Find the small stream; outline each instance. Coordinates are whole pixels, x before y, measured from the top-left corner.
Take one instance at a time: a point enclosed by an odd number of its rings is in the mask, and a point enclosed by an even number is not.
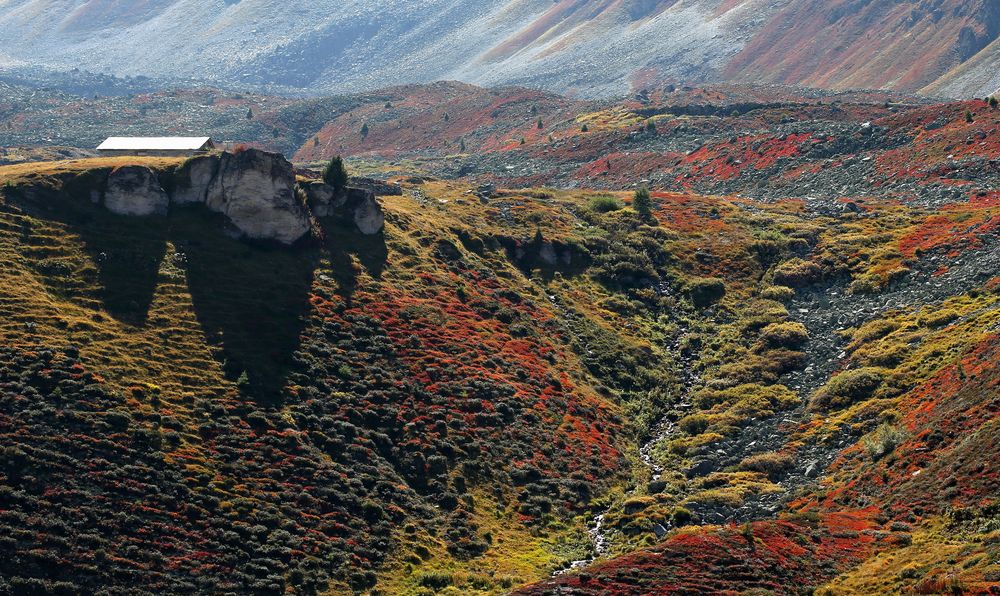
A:
[[[609,552],[610,542],[605,525],[605,518],[615,506],[613,502],[605,511],[593,517],[587,530],[592,544],[592,552],[589,558],[574,561],[566,568],[556,571],[553,577],[586,567]],[[650,438],[639,448],[640,459],[649,470],[653,481],[660,480],[664,471],[663,467],[655,461],[652,452],[656,445],[670,438],[676,432],[675,413],[669,413],[651,428]],[[681,364],[681,382],[683,392],[674,408],[690,408],[689,395],[698,378],[693,370],[692,365],[696,358],[692,356],[680,357]],[[686,327],[680,329],[677,338],[668,348],[674,353],[681,354],[681,341],[689,333]],[[666,533],[669,529],[661,525],[656,530],[658,537]],[[561,306],[557,304],[554,296],[550,296],[550,300],[561,310]]]

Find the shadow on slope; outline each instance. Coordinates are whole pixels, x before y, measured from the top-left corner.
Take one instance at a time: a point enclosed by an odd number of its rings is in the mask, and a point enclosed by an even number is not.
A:
[[[345,301],[349,304],[361,272],[380,279],[388,257],[384,236],[365,236],[349,225],[330,220],[322,223],[323,241],[291,249],[253,244],[225,236],[222,216],[197,207],[173,210],[168,217],[138,218],[112,215],[90,201],[90,189],[100,188],[75,179],[62,191],[38,187],[26,189],[11,197],[11,207],[33,217],[36,224],[25,218],[21,233],[26,255],[39,277],[51,290],[71,297],[100,301],[92,304],[121,322],[139,328],[145,328],[169,243],[178,253],[169,257],[185,271],[195,315],[230,380],[237,383],[243,393],[267,405],[280,402],[291,357],[300,347],[300,336],[309,313],[313,279],[324,260],[329,259],[329,274],[335,278]],[[62,236],[68,233],[79,238],[68,244]]]
[[[299,348],[299,337],[310,307],[309,296],[319,255],[311,249],[292,250],[255,246],[223,235],[214,215],[200,209],[185,209],[171,215],[170,238],[186,263],[187,280],[195,311],[209,344],[220,347],[223,367],[228,377],[239,384],[241,391],[261,402],[276,403],[280,401],[290,357]]]
[[[348,308],[352,307],[352,296],[357,287],[357,277],[359,272],[352,257],[357,258],[360,265],[373,279],[380,279],[387,263],[388,251],[383,233],[367,237],[349,225],[324,218],[320,223],[323,236],[322,246],[330,260],[330,270],[339,288],[339,293]]]
[[[89,295],[100,300],[106,312],[120,322],[135,326],[144,326],[157,284],[160,265],[166,253],[166,226],[163,218],[127,218],[109,213],[93,205],[88,188],[100,193],[100,187],[96,182],[101,175],[88,172],[66,182],[64,194],[42,187],[28,188],[12,197],[15,206],[33,217],[56,224],[57,228],[42,227],[34,230],[27,219],[23,225],[22,240],[41,279],[55,291],[70,295]],[[94,270],[67,249],[65,239],[60,237],[66,231],[76,234]],[[87,279],[95,269],[96,279]]]

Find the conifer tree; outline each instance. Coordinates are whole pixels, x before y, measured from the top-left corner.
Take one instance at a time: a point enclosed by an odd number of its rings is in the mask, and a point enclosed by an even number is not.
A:
[[[651,218],[652,212],[652,204],[649,189],[642,187],[635,192],[633,199],[633,208],[642,219],[647,220]]]
[[[334,156],[324,169],[322,175],[324,182],[338,191],[342,191],[346,187],[349,176],[341,156]]]

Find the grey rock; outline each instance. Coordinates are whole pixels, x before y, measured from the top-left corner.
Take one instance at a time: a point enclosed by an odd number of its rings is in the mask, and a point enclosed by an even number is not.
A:
[[[385,221],[384,213],[374,194],[369,191],[357,189],[350,189],[345,207],[352,213],[353,220],[358,229],[364,234],[369,235],[377,234],[383,230]]]
[[[379,233],[384,227],[385,220],[384,213],[373,191],[361,188],[348,188],[338,193],[333,187],[321,182],[315,182],[303,186],[309,206],[315,216],[320,217],[337,217],[354,224],[358,230],[367,235],[373,235]]]
[[[295,190],[295,178],[292,165],[280,154],[250,149],[235,154],[223,153],[220,161],[218,171],[206,195],[206,205],[212,210],[225,214],[242,236],[253,240],[271,240],[287,245],[292,244],[307,234],[310,228],[309,210],[300,201]]]
[[[308,204],[311,210],[316,217],[330,217],[335,215],[342,207],[347,198],[345,193],[337,193],[333,187],[322,182],[314,182],[301,186],[306,195]]]
[[[402,196],[402,187],[398,184],[365,177],[351,177],[347,185],[354,188],[359,188],[369,190],[377,196]]]
[[[177,204],[205,203],[208,192],[218,172],[220,160],[220,155],[208,155],[194,157],[185,162],[176,174],[176,184],[170,199]]]
[[[124,166],[113,170],[109,175],[104,200],[105,207],[110,211],[119,215],[140,216],[165,215],[168,211],[169,197],[162,187],[155,173],[150,169],[144,166]]]

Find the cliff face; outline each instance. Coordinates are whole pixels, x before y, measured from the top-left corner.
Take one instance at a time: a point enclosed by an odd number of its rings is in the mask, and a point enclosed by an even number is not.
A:
[[[294,244],[310,232],[312,217],[338,217],[356,226],[359,231],[371,235],[381,231],[384,221],[381,207],[372,192],[361,189],[348,189],[339,193],[321,183],[311,184],[307,189],[319,188],[323,191],[310,191],[310,195],[324,199],[313,202],[314,211],[304,201],[306,193],[297,185],[292,165],[280,154],[250,149],[245,151],[195,157],[173,168],[158,171],[143,165],[123,165],[91,179],[87,190],[93,200],[115,214],[135,217],[166,216],[172,208],[200,203],[212,211],[224,215],[230,229],[235,235],[252,240],[271,241],[284,245]]]

